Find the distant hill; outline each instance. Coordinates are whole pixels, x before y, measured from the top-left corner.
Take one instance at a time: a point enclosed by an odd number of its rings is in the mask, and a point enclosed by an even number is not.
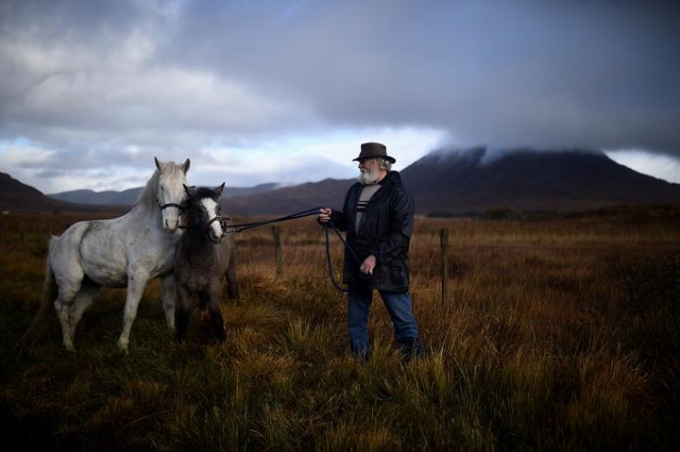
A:
[[[533,211],[574,212],[598,209],[619,205],[680,203],[680,185],[643,175],[608,158],[603,152],[582,149],[541,151],[526,149],[501,150],[480,147],[469,149],[449,149],[434,151],[399,172],[414,197],[418,214],[453,215],[481,214],[491,209],[509,209],[521,212]],[[271,183],[248,188],[225,188],[223,203],[225,210],[232,215],[284,215],[322,206],[341,208],[347,190],[356,179],[326,180],[284,187]],[[5,210],[23,210],[32,209],[47,210],[102,209],[109,203],[132,205],[140,194],[133,189],[122,192],[94,192],[82,190],[47,196],[3,174],[0,180],[0,209]],[[82,204],[66,204],[56,198]]]
[[[144,187],[139,187],[120,192],[114,191],[108,191],[96,192],[92,190],[77,190],[57,193],[47,195],[51,198],[67,202],[92,205],[113,205],[130,206],[134,204],[142,193]],[[262,184],[252,187],[226,187],[223,193],[224,198],[242,196],[248,196],[265,192],[275,189],[279,185],[274,183]]]
[[[108,191],[96,192],[88,189],[70,191],[47,195],[51,198],[72,203],[91,205],[112,205],[131,206],[136,202],[143,190],[143,186],[119,192],[115,191]]]
[[[224,199],[222,203],[226,211],[233,215],[281,215],[303,211],[314,207],[335,206],[341,206],[345,193],[355,180],[346,180],[326,179],[319,182],[302,184],[293,186],[280,188],[248,196],[240,196]]]
[[[69,203],[53,199],[45,195],[40,191],[13,178],[8,174],[4,173],[0,173],[0,211],[5,212],[60,212],[111,211],[115,210],[108,206],[95,207]]]

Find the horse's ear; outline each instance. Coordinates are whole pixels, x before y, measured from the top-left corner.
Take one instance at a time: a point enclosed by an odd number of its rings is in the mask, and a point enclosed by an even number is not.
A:
[[[194,187],[190,187],[185,184],[183,184],[184,189],[187,194],[187,195],[192,196],[193,188]]]
[[[154,161],[156,166],[159,171],[161,170],[161,166],[162,162],[161,162],[156,158],[158,157],[154,157]]]
[[[217,197],[221,196],[222,193],[225,185],[224,181],[220,186],[216,187],[213,191]]]
[[[186,174],[188,171],[190,167],[190,159],[187,158],[182,167],[184,173]]]

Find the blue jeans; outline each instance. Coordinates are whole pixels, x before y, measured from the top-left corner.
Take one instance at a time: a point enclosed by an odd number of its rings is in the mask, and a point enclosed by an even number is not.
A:
[[[380,290],[379,293],[386,307],[394,326],[394,336],[397,344],[403,353],[411,353],[417,355],[422,354],[422,346],[419,341],[419,335],[416,323],[412,313],[412,304],[408,292],[389,292]],[[348,327],[350,342],[350,347],[353,354],[368,358],[370,351],[368,328],[368,321],[372,299],[373,289],[359,288],[349,288],[348,297]],[[418,348],[413,350],[414,345]]]

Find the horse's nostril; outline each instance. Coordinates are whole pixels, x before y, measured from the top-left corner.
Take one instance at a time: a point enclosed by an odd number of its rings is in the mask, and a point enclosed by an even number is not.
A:
[[[177,230],[178,226],[178,222],[176,221],[172,221],[166,220],[165,223],[165,227],[169,232],[173,232]]]

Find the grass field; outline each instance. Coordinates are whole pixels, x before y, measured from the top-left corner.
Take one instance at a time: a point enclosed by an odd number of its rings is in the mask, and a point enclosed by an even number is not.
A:
[[[499,220],[417,218],[411,251],[414,310],[429,355],[403,365],[393,344],[391,322],[381,302],[376,298],[370,323],[374,354],[367,365],[348,356],[344,294],[332,287],[326,266],[323,233],[312,217],[281,224],[284,272],[277,276],[271,227],[247,230],[237,235],[241,301],[222,301],[229,340],[223,346],[214,343],[206,318],[194,315],[186,344],[177,345],[165,324],[156,280],[148,286],[132,331],[129,355],[123,355],[115,346],[121,328],[124,290],[104,289],[78,329],[75,354],[62,349],[56,317],[46,338],[31,348],[18,348],[19,340],[37,311],[42,289],[47,238],[80,218],[60,214],[0,216],[0,425],[2,450],[42,448],[49,450],[229,450],[347,450],[370,451],[417,450],[680,450],[680,216],[677,208],[639,209],[590,216]],[[442,300],[440,229],[449,232],[448,297]],[[333,264],[338,273],[341,266],[341,244],[333,238]]]

